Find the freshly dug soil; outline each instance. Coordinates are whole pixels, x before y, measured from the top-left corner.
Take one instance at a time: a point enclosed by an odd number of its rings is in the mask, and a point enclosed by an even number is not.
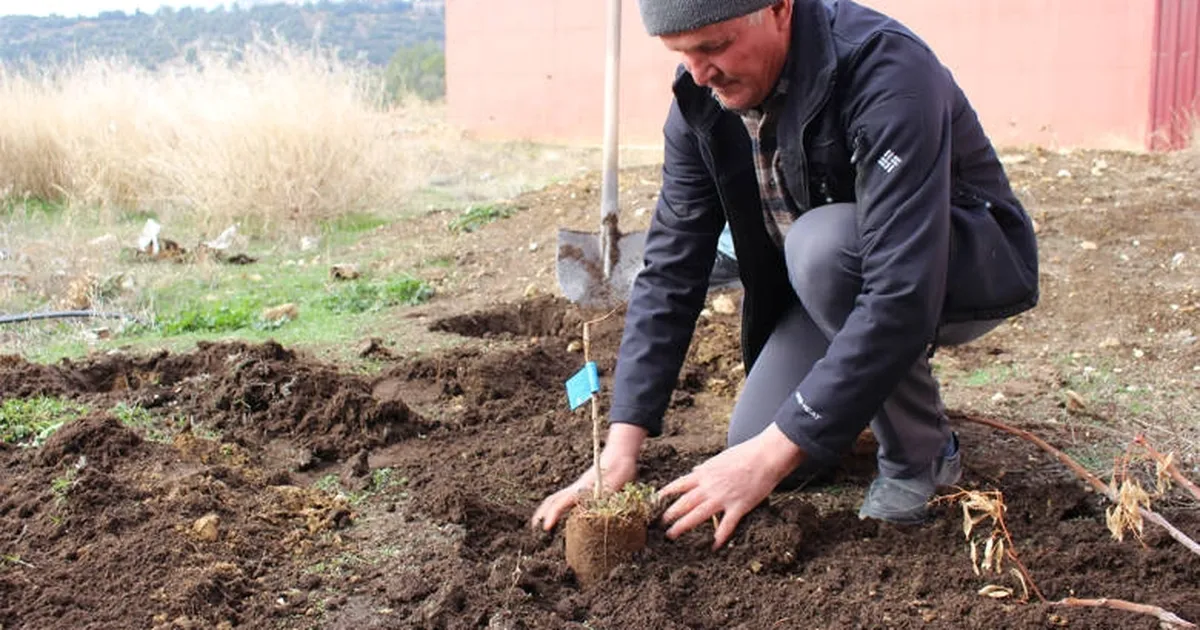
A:
[[[590,417],[568,411],[562,382],[581,367],[580,324],[597,316],[553,298],[554,232],[563,225],[592,226],[598,201],[597,178],[583,178],[522,197],[519,213],[467,235],[450,234],[438,213],[363,235],[363,247],[396,252],[390,268],[411,269],[432,258],[454,261],[448,269],[422,268],[440,296],[369,333],[389,342],[369,367],[328,364],[280,344],[202,343],[194,352],[105,355],[47,366],[0,356],[0,399],[60,395],[90,409],[39,447],[0,446],[0,626],[5,630],[144,628],[447,628],[542,629],[575,628],[1159,628],[1153,618],[1106,610],[1069,608],[978,595],[987,583],[1019,588],[1011,575],[975,575],[957,506],[941,506],[926,527],[899,528],[857,519],[856,510],[874,469],[871,443],[864,442],[822,483],[773,497],[744,518],[728,546],[712,552],[710,525],[670,542],[652,522],[642,551],[584,590],[566,563],[562,529],[549,534],[527,527],[537,504],[591,464]],[[1105,502],[1028,443],[966,421],[983,413],[1033,431],[1103,473],[1138,430],[1196,470],[1196,401],[1200,393],[1200,259],[1200,194],[1195,157],[1032,151],[1007,156],[1015,187],[1039,224],[1043,302],[973,345],[940,349],[934,359],[964,452],[964,488],[1003,491],[1016,551],[1047,597],[1113,597],[1159,606],[1200,622],[1200,561],[1149,523],[1143,540],[1113,541],[1104,525]],[[660,487],[721,450],[730,408],[743,377],[736,315],[709,302],[671,401],[663,436],[649,442],[640,461],[640,480]],[[637,230],[657,191],[657,168],[622,172],[623,228]],[[593,329],[591,353],[608,385],[623,323],[619,312]],[[1200,538],[1200,510],[1176,490],[1156,507],[1185,533]],[[428,353],[408,335],[413,327],[456,348]],[[1081,395],[1087,407],[1071,410],[1065,392]],[[136,405],[150,420],[127,415]]]
[[[559,628],[894,627],[985,628],[1004,627],[1155,628],[1151,619],[1103,610],[1069,609],[981,597],[975,592],[989,582],[1015,585],[1010,577],[977,577],[971,569],[957,509],[941,508],[936,522],[920,528],[898,528],[858,519],[854,511],[872,472],[870,448],[857,449],[824,485],[776,496],[747,516],[727,548],[711,552],[711,526],[668,542],[655,522],[640,552],[584,589],[568,566],[561,533],[545,534],[526,525],[538,501],[574,478],[590,461],[590,417],[568,411],[561,385],[582,360],[568,349],[581,314],[561,301],[541,299],[531,320],[529,302],[497,307],[445,325],[489,336],[489,347],[393,361],[375,375],[348,374],[272,344],[205,344],[193,354],[107,357],[43,367],[8,358],[0,368],[0,381],[28,395],[67,396],[91,409],[40,447],[0,449],[0,623],[4,628],[229,627],[268,628]],[[1117,597],[1161,606],[1200,620],[1200,566],[1164,534],[1148,528],[1144,542],[1113,542],[1103,525],[1103,503],[1030,445],[960,421],[968,487],[1001,489],[1019,552],[1047,596]],[[710,315],[703,320],[662,438],[651,441],[642,458],[642,479],[659,487],[721,449],[725,418],[740,374],[710,357],[736,357],[736,316]],[[619,317],[596,329],[592,348],[607,379],[621,331]],[[150,410],[160,433],[120,422],[111,410],[121,402]],[[1181,505],[1164,513],[1193,536],[1200,531],[1198,512]],[[1036,428],[1053,441],[1064,436]]]

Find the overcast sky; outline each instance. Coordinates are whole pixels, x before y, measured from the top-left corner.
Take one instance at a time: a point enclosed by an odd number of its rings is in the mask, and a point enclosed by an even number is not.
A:
[[[152,13],[162,6],[182,7],[187,6],[210,8],[223,4],[232,5],[235,0],[0,0],[0,15],[37,15],[42,16],[53,14],[71,17],[79,15],[94,16],[100,12],[118,10],[131,13],[139,9],[148,13]]]

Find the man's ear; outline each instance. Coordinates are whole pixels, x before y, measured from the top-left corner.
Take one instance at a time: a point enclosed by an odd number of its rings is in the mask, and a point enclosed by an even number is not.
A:
[[[793,9],[794,0],[780,0],[770,7],[770,16],[775,20],[776,24],[782,27],[790,27],[791,20]]]

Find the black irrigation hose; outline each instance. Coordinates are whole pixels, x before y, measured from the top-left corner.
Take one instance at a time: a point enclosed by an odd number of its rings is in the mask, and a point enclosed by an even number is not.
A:
[[[0,325],[5,324],[24,322],[39,320],[73,318],[97,318],[122,319],[139,323],[144,323],[139,319],[130,315],[119,313],[109,313],[85,310],[74,310],[72,311],[54,311],[36,312],[7,315],[0,315]]]

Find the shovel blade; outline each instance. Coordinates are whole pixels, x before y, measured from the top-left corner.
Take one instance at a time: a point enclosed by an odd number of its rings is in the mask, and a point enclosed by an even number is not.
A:
[[[616,252],[610,274],[606,274],[601,236],[596,233],[559,229],[556,268],[557,279],[561,291],[568,300],[586,307],[600,308],[613,307],[628,300],[633,281],[642,268],[646,232],[632,232],[619,235],[611,245]]]

